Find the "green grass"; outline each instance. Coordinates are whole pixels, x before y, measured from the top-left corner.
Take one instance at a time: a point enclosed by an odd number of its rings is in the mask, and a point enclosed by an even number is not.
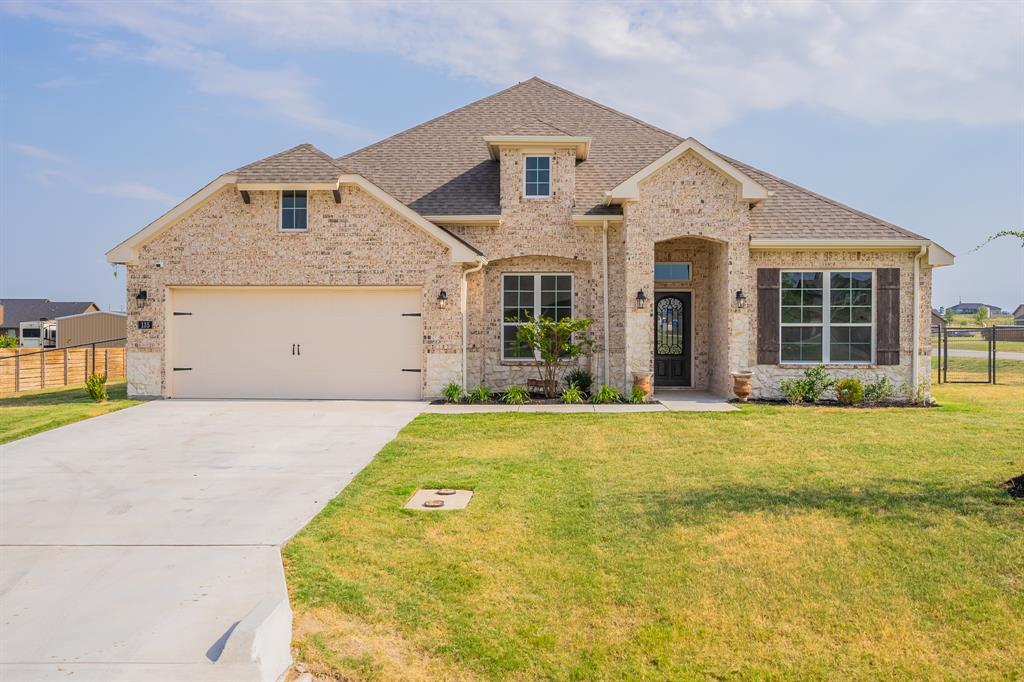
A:
[[[540,414],[424,415],[409,425],[284,551],[300,659],[329,679],[822,679],[1015,679],[1024,653],[1024,502],[1012,500],[999,484],[1024,472],[1024,386],[946,386],[935,389],[943,408],[848,410],[747,405],[741,414],[544,415]],[[416,488],[444,485],[476,491],[468,511],[413,513],[400,508]]]
[[[989,349],[988,340],[977,338],[959,338],[951,335],[950,340],[950,350],[961,350],[986,351]],[[999,340],[997,343],[997,355],[1001,352],[1024,352],[1024,341],[1009,341]],[[933,341],[933,348],[938,347],[937,343]]]
[[[983,382],[988,380],[988,360],[984,358],[971,358],[948,356],[946,377],[953,382],[966,380]],[[996,381],[998,385],[1024,385],[1024,361],[1016,360],[1006,360],[997,357],[995,365],[996,371]],[[937,382],[937,371],[939,358],[932,356],[933,382]]]
[[[95,404],[88,396],[84,387],[47,389],[0,398],[0,444],[8,442],[67,424],[132,406],[140,402],[127,399],[124,381],[108,383],[109,401]]]

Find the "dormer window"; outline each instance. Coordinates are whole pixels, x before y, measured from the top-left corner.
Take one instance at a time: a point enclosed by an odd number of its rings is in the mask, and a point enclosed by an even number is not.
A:
[[[551,196],[551,156],[525,156],[525,183],[524,196],[531,198],[545,198]]]
[[[282,231],[305,231],[307,227],[307,190],[281,190],[281,220],[280,225]]]

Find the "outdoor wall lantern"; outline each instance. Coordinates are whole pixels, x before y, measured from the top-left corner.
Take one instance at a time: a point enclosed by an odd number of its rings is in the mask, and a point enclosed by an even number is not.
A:
[[[647,298],[645,293],[642,289],[637,291],[636,298],[636,308],[639,310],[645,309]]]
[[[147,301],[147,290],[140,290],[136,296],[137,304],[141,307],[145,305]]]
[[[448,300],[448,296],[445,290],[441,289],[437,297],[437,304],[439,308],[446,308]]]
[[[738,308],[746,308],[747,298],[745,294],[742,290],[737,290],[735,296],[736,304]]]

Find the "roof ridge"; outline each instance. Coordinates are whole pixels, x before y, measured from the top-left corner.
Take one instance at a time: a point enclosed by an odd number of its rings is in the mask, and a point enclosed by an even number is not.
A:
[[[492,94],[441,114],[421,123],[395,133],[387,137],[338,157],[334,161],[339,161],[357,154],[374,148],[402,135],[424,127],[442,119],[450,115],[458,113],[521,87],[533,80],[541,80],[534,77],[533,78],[523,81],[517,83]]]
[[[919,239],[926,239],[926,238],[905,228],[857,209],[831,198],[774,175],[744,162],[732,158],[719,152],[715,152],[728,162],[746,167],[766,176],[779,183],[797,191],[802,192],[836,207],[895,230],[908,236]]]
[[[686,139],[676,134],[654,125],[648,122],[626,113],[549,82],[534,75],[530,80],[535,81],[548,87],[568,95],[614,114],[621,117],[639,124],[649,129],[668,136],[681,142]]]
[[[335,159],[312,144],[307,142],[296,145],[292,147],[241,166],[229,173],[236,173],[248,169],[254,166],[302,149],[306,149],[318,155],[327,160],[333,165],[341,170],[341,168]]]

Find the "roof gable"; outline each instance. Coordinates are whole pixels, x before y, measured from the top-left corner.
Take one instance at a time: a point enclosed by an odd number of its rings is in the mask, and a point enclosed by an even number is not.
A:
[[[336,183],[339,175],[344,171],[341,165],[328,155],[309,143],[304,143],[238,168],[228,174],[235,177],[240,184],[257,183]]]
[[[96,303],[86,301],[72,302],[51,301],[47,299],[15,299],[0,299],[4,312],[2,325],[6,328],[18,327],[22,322],[33,322],[42,319],[52,320],[59,317],[83,313],[92,308],[97,308]]]

